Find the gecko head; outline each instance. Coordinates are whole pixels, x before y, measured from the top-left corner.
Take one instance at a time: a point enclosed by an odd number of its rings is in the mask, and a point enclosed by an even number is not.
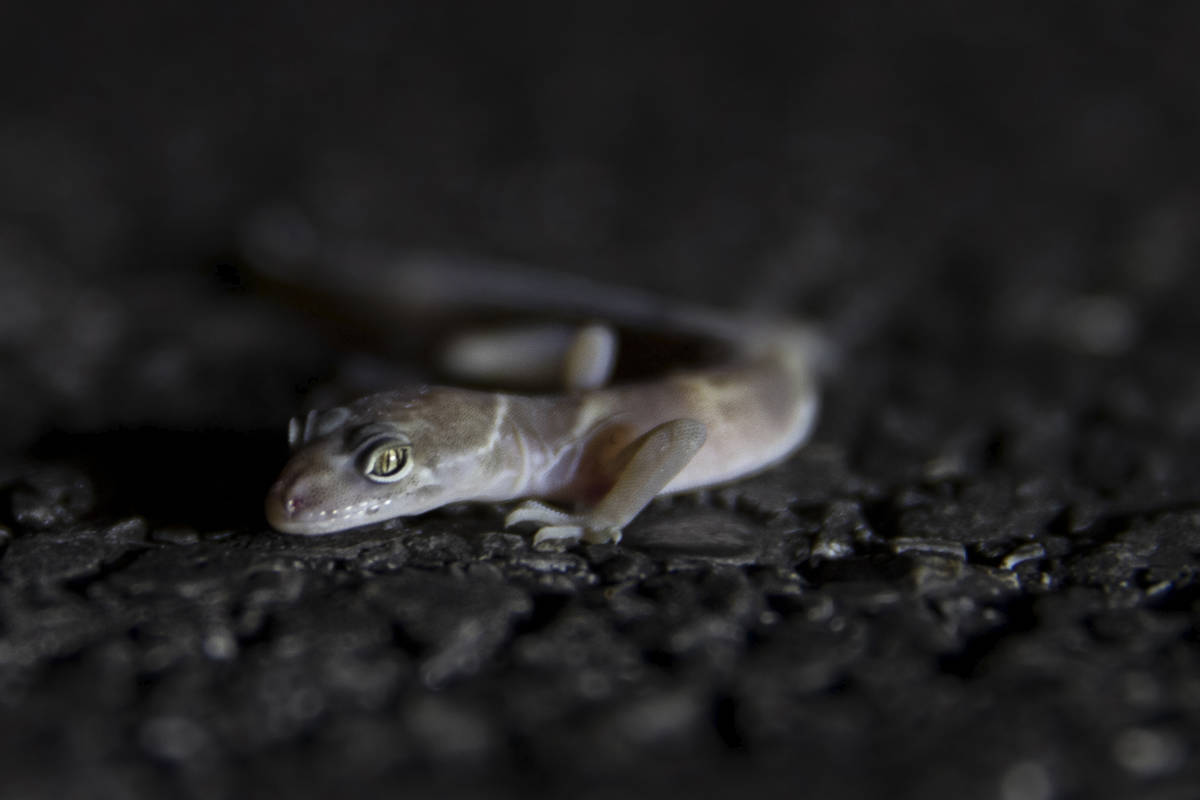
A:
[[[288,434],[294,453],[266,497],[265,512],[270,525],[281,532],[300,534],[324,534],[394,518],[419,514],[458,499],[452,487],[463,485],[461,472],[469,463],[444,447],[445,437],[438,434],[441,421],[424,409],[421,396],[402,403],[392,401],[383,415],[370,406],[333,409],[310,417],[304,422],[293,421]]]

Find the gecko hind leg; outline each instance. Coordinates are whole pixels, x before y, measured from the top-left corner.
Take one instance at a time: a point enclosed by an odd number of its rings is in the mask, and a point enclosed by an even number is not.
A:
[[[582,327],[574,335],[563,360],[562,371],[562,381],[567,391],[579,391],[599,388],[607,384],[613,372],[617,350],[617,338],[613,329],[603,324],[595,323]]]
[[[571,514],[536,501],[525,502],[506,518],[506,527],[525,522],[534,522],[541,526],[534,538],[535,546],[545,541],[568,539],[582,540],[590,543],[619,542],[623,528],[687,465],[706,439],[706,428],[703,423],[689,419],[676,419],[657,426],[633,441],[622,452],[618,459],[623,464],[613,485],[593,508],[581,514]]]
[[[515,386],[531,388],[561,388],[569,392],[597,389],[607,384],[613,372],[617,354],[617,336],[612,328],[599,322],[580,326],[556,324],[528,325],[466,331],[455,336],[442,345],[436,357],[439,368],[456,379],[482,384]]]

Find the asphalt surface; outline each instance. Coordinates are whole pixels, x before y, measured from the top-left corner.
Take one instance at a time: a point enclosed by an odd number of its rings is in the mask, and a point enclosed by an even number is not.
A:
[[[0,620],[0,796],[11,798],[426,796],[766,796],[944,798],[1187,798],[1200,794],[1200,588],[1200,421],[1198,95],[1193,6],[1055,5],[1031,12],[983,2],[961,17],[942,5],[868,3],[788,20],[715,4],[588,7],[451,4],[402,10],[361,3],[303,9],[279,3],[182,10],[14,7],[0,13]],[[478,505],[327,537],[287,537],[266,528],[261,497],[285,458],[285,421],[324,392],[391,374],[370,346],[253,287],[247,239],[282,230],[301,252],[312,238],[505,258],[728,309],[765,309],[815,321],[841,346],[814,442],[782,466],[732,486],[655,504],[620,543],[541,552],[501,527],[503,509]]]

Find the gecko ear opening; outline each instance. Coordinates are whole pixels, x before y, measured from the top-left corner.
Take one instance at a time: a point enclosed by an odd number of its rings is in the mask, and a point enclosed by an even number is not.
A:
[[[360,462],[360,468],[366,478],[379,483],[388,483],[400,480],[412,469],[413,462],[410,444],[394,439],[387,439],[379,442],[364,450],[365,455]]]

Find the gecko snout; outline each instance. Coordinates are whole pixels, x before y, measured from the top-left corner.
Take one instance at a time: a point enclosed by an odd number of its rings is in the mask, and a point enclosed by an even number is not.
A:
[[[304,532],[297,528],[297,520],[311,504],[307,494],[303,491],[303,487],[297,486],[298,481],[284,476],[275,482],[268,492],[265,502],[265,513],[269,523],[277,529],[287,532]]]

